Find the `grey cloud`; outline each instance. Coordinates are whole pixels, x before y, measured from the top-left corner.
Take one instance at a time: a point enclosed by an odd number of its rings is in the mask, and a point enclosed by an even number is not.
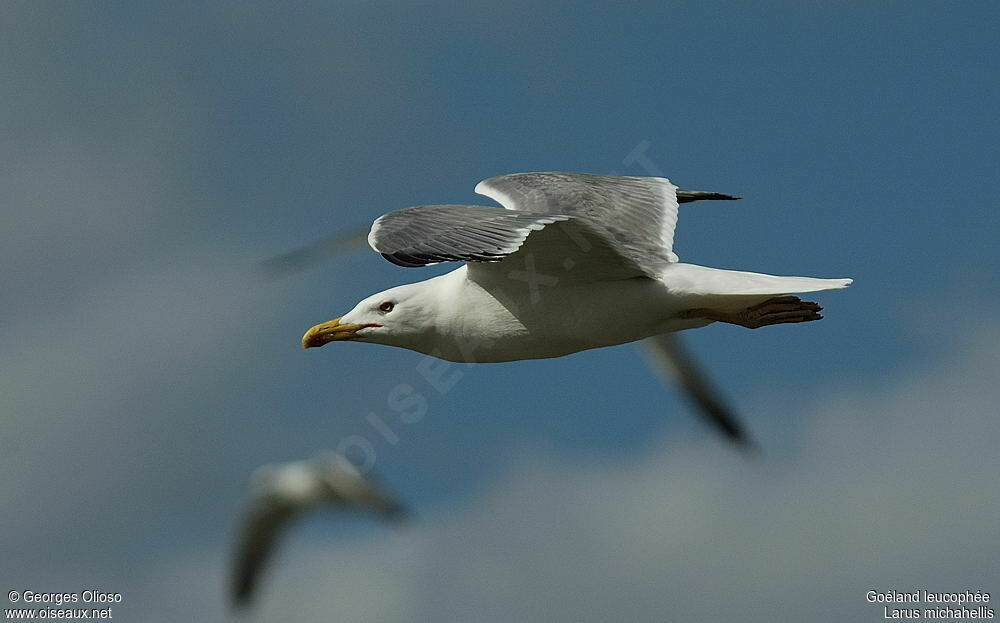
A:
[[[580,456],[554,458],[542,449],[524,449],[498,485],[464,508],[440,509],[412,532],[390,536],[369,531],[327,543],[328,531],[297,542],[286,550],[261,604],[261,618],[335,616],[362,621],[528,621],[689,620],[770,621],[794,616],[817,621],[874,620],[882,616],[881,606],[865,602],[866,590],[985,590],[997,595],[995,511],[1000,501],[994,482],[1000,463],[994,448],[1000,425],[995,415],[1000,392],[992,378],[1000,352],[1000,323],[970,328],[954,352],[943,353],[936,365],[871,390],[858,385],[830,389],[825,399],[798,415],[804,423],[788,442],[794,453],[748,462],[712,443],[688,445],[665,440],[644,455],[596,462]],[[189,553],[201,573],[224,562],[222,549]],[[222,596],[205,591],[190,607],[219,612]]]

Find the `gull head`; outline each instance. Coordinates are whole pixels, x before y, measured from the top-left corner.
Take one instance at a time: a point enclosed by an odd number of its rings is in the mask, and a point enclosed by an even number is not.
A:
[[[342,316],[313,326],[302,337],[302,348],[321,347],[328,343],[338,341],[357,341],[404,347],[414,349],[427,338],[427,334],[433,330],[435,299],[420,282],[396,287],[370,296],[361,301],[350,311]]]

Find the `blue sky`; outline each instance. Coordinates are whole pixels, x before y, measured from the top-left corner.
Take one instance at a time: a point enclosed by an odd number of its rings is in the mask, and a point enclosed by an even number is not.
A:
[[[1000,343],[996,200],[1000,179],[1000,53],[994,3],[639,3],[625,8],[556,3],[301,3],[295,6],[231,2],[204,5],[8,3],[0,10],[1,259],[0,388],[0,587],[75,592],[95,585],[124,594],[124,620],[225,620],[226,561],[249,473],[262,463],[303,458],[357,434],[372,443],[380,477],[415,509],[420,521],[396,533],[356,517],[318,517],[301,524],[263,586],[258,617],[395,621],[679,619],[765,621],[808,612],[811,620],[875,620],[880,612],[862,599],[866,588],[1000,591],[995,525]],[[715,437],[630,345],[553,360],[463,367],[456,388],[441,396],[418,374],[419,354],[351,343],[303,353],[297,342],[305,328],[348,310],[370,293],[448,269],[403,270],[364,250],[279,280],[262,277],[259,261],[408,205],[488,202],[471,191],[482,178],[516,171],[561,170],[641,175],[649,172],[627,156],[643,144],[650,163],[680,186],[742,195],[742,202],[683,206],[674,248],[684,261],[723,268],[856,279],[850,290],[823,294],[824,322],[754,331],[716,325],[683,336],[740,412],[765,452],[749,463]],[[418,424],[400,423],[386,406],[386,394],[402,382],[424,391],[432,409]],[[370,412],[390,423],[399,440],[391,445],[370,427]]]

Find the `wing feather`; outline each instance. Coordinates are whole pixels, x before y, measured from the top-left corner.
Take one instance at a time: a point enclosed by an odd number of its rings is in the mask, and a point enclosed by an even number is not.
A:
[[[496,262],[517,251],[530,233],[555,222],[566,220],[570,217],[557,214],[514,213],[483,206],[444,205],[411,207],[384,215],[375,221],[368,238],[370,246],[391,262],[407,267],[428,265],[447,261]]]
[[[672,250],[678,212],[677,187],[664,178],[648,177],[607,176],[577,173],[548,172],[544,173],[519,173],[490,178],[479,183],[474,191],[495,200],[508,210],[520,212],[553,212],[587,220],[592,226],[599,227],[611,234],[633,261],[645,267],[650,275],[658,274],[662,264],[679,260]]]

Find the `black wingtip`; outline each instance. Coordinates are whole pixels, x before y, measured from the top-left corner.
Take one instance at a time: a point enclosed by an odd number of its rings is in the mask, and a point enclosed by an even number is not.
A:
[[[398,502],[393,502],[382,509],[382,516],[394,527],[400,527],[413,521],[414,517],[412,512],[409,508]]]
[[[737,448],[744,457],[751,459],[755,459],[763,455],[763,449],[755,440],[747,436],[743,435],[738,439],[734,439],[733,441]]]
[[[381,253],[382,257],[394,264],[406,268],[412,268],[425,266],[430,263],[401,253]]]
[[[676,194],[678,203],[684,203],[705,200],[738,200],[742,197],[722,193],[706,191],[700,191],[677,189]]]
[[[253,582],[247,578],[240,578],[234,587],[233,593],[231,599],[231,608],[236,611],[245,611],[251,605],[253,590]]]
[[[709,412],[710,418],[709,423],[724,435],[726,440],[746,456],[758,456],[761,452],[761,448],[738,421],[733,413],[726,409],[717,409]]]

